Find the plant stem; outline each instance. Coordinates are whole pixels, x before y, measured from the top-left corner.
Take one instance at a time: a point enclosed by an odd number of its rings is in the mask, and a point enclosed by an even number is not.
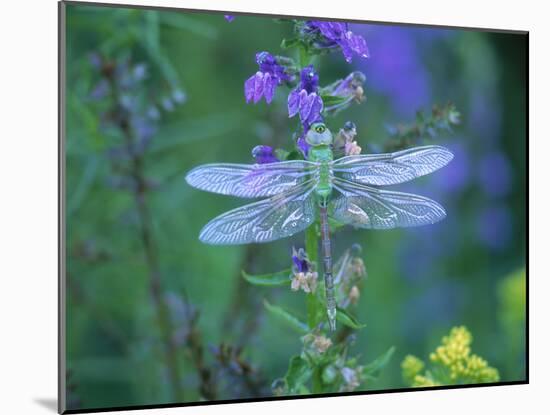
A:
[[[306,229],[305,236],[305,246],[309,261],[313,264],[316,270],[318,269],[318,247],[317,226],[316,222]],[[307,323],[311,330],[316,326],[317,313],[316,311],[317,307],[317,300],[314,293],[310,293],[306,295],[307,313]]]
[[[147,185],[144,172],[142,156],[134,151],[134,139],[129,118],[126,111],[120,104],[120,92],[115,80],[113,71],[109,71],[106,75],[112,88],[119,127],[124,135],[127,153],[131,162],[130,176],[135,180],[134,198],[139,218],[140,234],[145,256],[149,280],[149,289],[159,326],[161,338],[164,350],[164,357],[169,376],[173,399],[180,402],[184,400],[177,354],[177,345],[173,336],[173,327],[168,307],[163,298],[162,284],[156,244],[152,235],[152,217],[146,199]]]
[[[215,380],[211,369],[206,366],[204,359],[204,348],[200,332],[197,328],[197,323],[199,316],[197,312],[190,320],[190,331],[186,339],[188,346],[187,351],[194,365],[200,380],[199,392],[202,397],[207,400],[215,400],[217,396]]]
[[[134,197],[140,220],[140,230],[148,271],[150,292],[156,312],[158,322],[164,347],[165,358],[171,384],[173,397],[178,401],[183,401],[183,391],[181,387],[181,378],[177,354],[177,346],[173,337],[173,328],[168,308],[163,298],[161,277],[158,259],[157,249],[152,236],[152,217],[145,197],[146,189],[146,185],[143,173],[143,166],[141,157],[134,155],[133,162],[133,176],[136,181],[137,187]]]

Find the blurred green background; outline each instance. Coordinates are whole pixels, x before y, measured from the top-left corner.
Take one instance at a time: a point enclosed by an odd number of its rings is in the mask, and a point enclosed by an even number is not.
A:
[[[261,303],[265,297],[304,315],[303,296],[283,288],[269,290],[245,285],[240,270],[260,274],[290,267],[291,246],[303,246],[303,234],[265,245],[218,247],[203,245],[197,240],[201,227],[214,216],[240,205],[244,201],[191,189],[184,181],[184,174],[195,165],[210,162],[252,163],[251,149],[259,144],[290,149],[298,121],[287,119],[285,89],[280,87],[273,104],[246,105],[243,93],[243,82],[258,69],[253,56],[261,50],[281,55],[280,40],[291,35],[292,25],[263,17],[239,16],[230,24],[217,14],[68,5],[66,11],[67,57],[66,136],[67,372],[69,408],[173,403],[150,282],[151,270],[144,248],[139,197],[145,199],[161,287],[172,321],[184,401],[202,400],[200,364],[216,373],[217,392],[213,399],[247,398],[270,395],[270,383],[285,374],[290,356],[300,351],[300,338],[266,314]],[[351,24],[352,30],[365,36],[372,58],[347,64],[338,53],[319,58],[320,84],[328,84],[357,69],[366,73],[366,103],[354,106],[330,121],[329,128],[336,132],[349,119],[357,125],[358,142],[365,152],[378,152],[388,137],[388,127],[414,122],[416,110],[430,110],[432,104],[453,101],[463,117],[453,133],[436,139],[453,150],[456,159],[445,169],[401,188],[439,200],[449,214],[445,221],[426,228],[385,231],[345,230],[334,235],[335,258],[353,243],[361,244],[368,274],[355,315],[367,327],[359,332],[353,350],[370,360],[395,345],[395,356],[376,382],[369,383],[365,389],[404,388],[399,364],[407,353],[425,357],[453,325],[465,324],[474,336],[473,349],[499,370],[502,382],[525,379],[526,156],[526,39],[524,35],[391,25]],[[132,119],[144,144],[140,154],[145,191],[136,197],[136,184],[127,178],[124,135],[120,128],[120,114],[112,114],[116,104],[146,115]],[[257,389],[233,387],[231,367],[220,370],[219,344],[243,347],[239,359],[252,365]],[[128,82],[133,95],[119,94],[113,104],[111,86],[104,80],[111,70]],[[182,343],[192,328],[199,346]],[[196,319],[191,329],[189,315]]]

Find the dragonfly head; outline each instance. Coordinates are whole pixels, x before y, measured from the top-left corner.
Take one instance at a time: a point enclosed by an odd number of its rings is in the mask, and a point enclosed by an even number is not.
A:
[[[329,145],[333,143],[333,138],[332,134],[329,130],[324,123],[319,122],[312,124],[305,137],[307,143],[313,146]]]

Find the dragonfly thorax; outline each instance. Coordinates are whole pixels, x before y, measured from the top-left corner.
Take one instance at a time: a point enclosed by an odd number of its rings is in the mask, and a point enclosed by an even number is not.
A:
[[[308,160],[319,163],[318,176],[318,183],[316,187],[316,194],[322,199],[326,200],[332,192],[332,178],[333,174],[332,169],[333,154],[331,148],[327,145],[321,145],[310,148],[308,155]]]

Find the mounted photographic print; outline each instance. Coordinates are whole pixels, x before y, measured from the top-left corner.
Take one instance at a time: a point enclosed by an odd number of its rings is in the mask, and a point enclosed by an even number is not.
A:
[[[528,33],[518,32],[236,13],[72,2],[60,2],[60,413],[237,402],[523,383],[527,383],[527,86]]]

